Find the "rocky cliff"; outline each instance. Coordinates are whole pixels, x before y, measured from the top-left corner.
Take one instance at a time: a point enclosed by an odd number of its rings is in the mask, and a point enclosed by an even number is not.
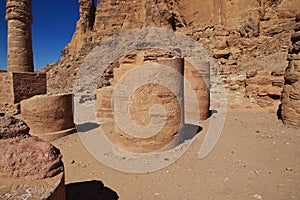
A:
[[[62,52],[61,60],[41,70],[47,71],[48,79],[48,92],[53,93],[67,92],[72,90],[73,79],[84,58],[97,44],[122,31],[145,27],[161,27],[171,29],[186,34],[201,44],[216,61],[218,70],[229,93],[236,97],[244,98],[246,95],[250,101],[261,106],[270,106],[277,105],[280,100],[284,82],[284,71],[288,64],[287,59],[288,51],[291,46],[291,33],[296,24],[296,18],[300,13],[300,4],[298,0],[232,0],[228,1],[204,0],[137,0],[133,1],[125,0],[121,1],[115,0],[99,0],[95,8],[93,0],[79,0],[80,8],[80,18],[77,23],[76,30],[71,41]],[[113,64],[117,66],[118,62]]]

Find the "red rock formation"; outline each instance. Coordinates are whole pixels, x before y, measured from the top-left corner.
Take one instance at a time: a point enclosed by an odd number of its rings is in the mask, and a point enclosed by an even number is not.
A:
[[[263,1],[249,0],[233,1],[195,0],[162,0],[152,1],[148,0],[124,1],[112,0],[98,1],[96,9],[94,13],[92,0],[80,1],[80,18],[77,24],[77,29],[72,40],[62,52],[62,60],[43,70],[48,71],[48,91],[52,93],[69,92],[73,89],[73,80],[83,59],[93,48],[96,44],[115,34],[132,29],[152,26],[172,29],[190,36],[200,43],[216,61],[218,69],[227,89],[233,96],[240,95],[242,99],[246,94],[246,72],[251,69],[261,71],[284,71],[287,65],[286,57],[290,43],[290,32],[293,28],[295,15],[300,11],[300,6],[297,0],[289,0],[275,1],[267,0]],[[260,105],[276,105],[281,101],[277,98],[260,98]],[[275,92],[276,96],[281,91],[274,91],[271,87],[270,94]],[[284,79],[282,75],[275,78]],[[59,77],[67,77],[62,79]]]
[[[62,157],[59,150],[49,143],[42,140],[36,137],[30,137],[17,137],[6,139],[0,140],[0,150],[1,154],[0,169],[0,177],[13,177],[31,179],[41,179],[54,176],[58,174],[63,171]]]

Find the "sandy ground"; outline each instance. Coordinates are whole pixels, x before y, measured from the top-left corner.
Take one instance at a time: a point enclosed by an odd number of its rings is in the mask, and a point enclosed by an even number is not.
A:
[[[52,143],[62,151],[65,167],[67,199],[103,199],[107,200],[114,199],[128,200],[165,199],[169,200],[182,199],[190,200],[207,199],[266,199],[277,200],[300,199],[300,160],[299,156],[300,150],[300,130],[286,127],[277,119],[277,115],[266,110],[248,109],[228,109],[225,124],[218,142],[209,155],[200,160],[198,155],[200,146],[204,139],[208,124],[210,119],[203,123],[203,129],[193,138],[191,146],[180,158],[170,165],[157,171],[139,174],[122,172],[111,168],[103,164],[90,154],[83,144],[77,133],[56,140]],[[168,157],[160,162],[168,161]]]

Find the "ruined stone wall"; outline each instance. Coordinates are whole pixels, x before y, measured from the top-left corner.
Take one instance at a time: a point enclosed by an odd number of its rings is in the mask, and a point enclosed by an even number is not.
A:
[[[28,73],[13,73],[13,81],[14,99],[14,103],[18,103],[23,100],[32,97],[36,95],[45,94],[47,93],[46,84],[46,74]]]
[[[12,82],[13,82],[12,74],[5,71],[0,71],[0,108],[0,112],[2,112],[4,113],[9,110],[13,112],[14,108],[16,108],[12,105],[14,105],[13,90],[13,86]]]
[[[20,109],[18,105],[20,101],[31,97],[35,95],[42,94],[46,94],[46,74],[24,73],[14,73],[3,71],[0,74],[0,94],[1,92],[0,101],[0,112],[6,112],[16,114]]]
[[[246,87],[246,94],[248,98],[250,98],[251,101],[256,103],[262,107],[273,106],[275,105],[278,106],[280,102],[281,94],[283,89],[284,79],[283,77],[284,71],[280,70],[281,71],[262,71],[250,70],[247,72]]]

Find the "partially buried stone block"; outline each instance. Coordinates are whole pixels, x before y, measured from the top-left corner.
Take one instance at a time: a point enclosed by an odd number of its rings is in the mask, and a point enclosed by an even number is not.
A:
[[[38,95],[28,99],[21,101],[21,110],[22,116],[30,128],[30,134],[37,136],[47,141],[50,141],[74,132],[75,132],[75,126],[73,121],[72,102],[72,94],[61,94],[57,95]]]

